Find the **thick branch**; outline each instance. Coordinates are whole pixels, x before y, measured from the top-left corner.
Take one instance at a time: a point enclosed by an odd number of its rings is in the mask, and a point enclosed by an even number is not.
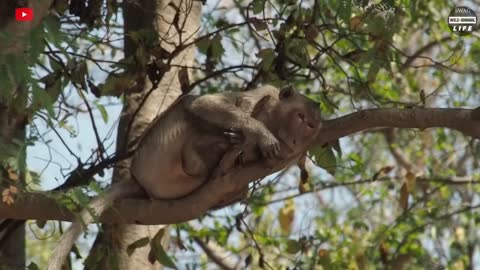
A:
[[[474,109],[429,108],[416,108],[412,109],[369,109],[363,110],[334,119],[325,121],[321,132],[316,143],[322,144],[361,131],[373,128],[383,127],[400,128],[414,128],[423,129],[437,127],[451,128],[462,132],[466,135],[476,138],[480,138],[480,108]]]
[[[268,168],[262,162],[248,167],[235,168],[225,176],[209,181],[193,194],[182,199],[165,201],[144,199],[126,199],[116,202],[113,207],[100,217],[100,221],[104,223],[168,224],[183,222],[197,218],[206,212],[227,194],[231,194],[246,186],[250,182],[262,178],[291,164],[297,157],[288,160],[282,161],[273,168]],[[369,109],[350,114],[336,119],[325,121],[319,137],[316,142],[321,144],[364,130],[379,127],[418,128],[422,129],[434,127],[445,127],[454,129],[476,138],[480,138],[480,108],[474,110],[468,109]],[[0,203],[0,218],[29,219],[58,220],[72,221],[74,217],[73,213],[59,206],[44,194],[33,193],[31,194],[24,194],[23,199],[10,206]]]

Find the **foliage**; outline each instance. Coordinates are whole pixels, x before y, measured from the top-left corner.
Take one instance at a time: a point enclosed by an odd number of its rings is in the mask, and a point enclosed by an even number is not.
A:
[[[199,266],[208,270],[215,261],[204,256],[210,248],[245,267],[280,269],[463,269],[473,265],[473,258],[478,255],[477,223],[480,219],[478,209],[480,143],[451,130],[395,130],[379,129],[342,139],[341,146],[321,146],[311,149],[308,181],[304,186],[296,169],[288,170],[254,185],[247,204],[207,214],[204,218],[180,225],[172,236],[171,249],[165,251],[154,239],[140,239],[129,246],[128,253],[150,244],[150,259],[171,267]],[[478,88],[480,46],[475,35],[462,37],[452,34],[446,22],[448,14],[460,1],[329,0],[325,1],[260,0],[246,1],[234,0],[227,4],[221,1],[207,1],[199,38],[195,42],[199,53],[194,67],[182,67],[194,71],[185,89],[204,93],[244,89],[267,83],[275,85],[293,84],[312,99],[319,101],[325,118],[332,118],[361,108],[468,107],[478,106],[480,99]],[[40,149],[49,156],[44,165],[64,179],[71,170],[85,177],[85,170],[113,156],[111,133],[103,131],[115,126],[118,117],[108,105],[122,103],[123,97],[141,87],[140,81],[147,76],[155,83],[168,70],[173,53],[159,48],[157,34],[147,29],[126,34],[138,47],[131,57],[122,59],[122,46],[117,40],[122,37],[120,15],[117,2],[109,0],[97,17],[69,10],[55,0],[57,13],[52,13],[25,37],[29,44],[22,56],[0,52],[0,81],[4,90],[0,91],[0,104],[18,113],[29,125],[25,141],[0,142],[2,173],[2,201],[12,204],[22,192],[45,186],[43,171],[22,166],[26,149]],[[87,177],[92,183],[59,197],[58,202],[71,208],[86,204],[88,196],[101,190],[100,182],[111,175],[103,171]],[[84,143],[86,129],[91,145],[80,152],[72,149],[72,145]],[[50,246],[56,237],[33,241],[30,236],[29,245]],[[18,184],[18,174],[27,176],[26,183]],[[43,255],[38,253],[34,261],[41,267]],[[65,167],[61,156],[69,156],[70,165]],[[11,91],[20,83],[23,88],[15,93]],[[86,119],[81,125],[76,122],[81,116]],[[9,39],[8,33],[1,33],[0,38]]]

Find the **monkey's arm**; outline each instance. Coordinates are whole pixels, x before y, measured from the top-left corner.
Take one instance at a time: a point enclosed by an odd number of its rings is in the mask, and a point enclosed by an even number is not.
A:
[[[267,129],[263,123],[253,118],[246,112],[236,106],[237,97],[219,94],[215,95],[207,95],[201,96],[185,104],[186,110],[189,112],[205,121],[215,125],[226,130],[235,132],[236,130],[240,130],[246,138],[247,140],[251,140],[257,143],[263,155],[268,158],[278,157],[280,152],[280,144],[273,134]],[[256,104],[264,96],[259,96],[258,100],[252,100],[252,104]]]

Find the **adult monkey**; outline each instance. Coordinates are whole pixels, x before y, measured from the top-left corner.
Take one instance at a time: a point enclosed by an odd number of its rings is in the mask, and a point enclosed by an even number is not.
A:
[[[141,140],[132,161],[131,173],[141,187],[134,183],[122,182],[111,186],[104,196],[95,198],[86,208],[93,210],[97,215],[101,215],[114,200],[142,193],[142,187],[153,199],[176,199],[192,193],[212,177],[218,177],[238,163],[250,163],[266,157],[272,167],[281,160],[299,156],[306,146],[316,138],[321,126],[321,119],[318,105],[290,87],[280,89],[268,85],[246,92],[229,92],[200,96],[187,95],[180,98],[168,109],[152,123]],[[94,220],[88,211],[83,210],[79,221],[75,222],[63,235],[47,266],[47,270],[59,270],[75,241],[82,231],[82,223],[89,224]],[[228,205],[239,197],[227,200],[223,196],[214,207]]]

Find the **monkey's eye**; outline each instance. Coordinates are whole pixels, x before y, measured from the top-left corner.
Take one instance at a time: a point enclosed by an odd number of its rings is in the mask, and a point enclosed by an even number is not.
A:
[[[307,127],[311,129],[314,129],[316,127],[311,123],[307,123]]]
[[[298,116],[302,121],[305,121],[305,113],[304,115],[301,111],[300,113],[299,111]]]
[[[279,97],[281,99],[285,99],[291,97],[294,93],[295,90],[290,86],[286,86],[288,87],[285,87],[280,90]]]

